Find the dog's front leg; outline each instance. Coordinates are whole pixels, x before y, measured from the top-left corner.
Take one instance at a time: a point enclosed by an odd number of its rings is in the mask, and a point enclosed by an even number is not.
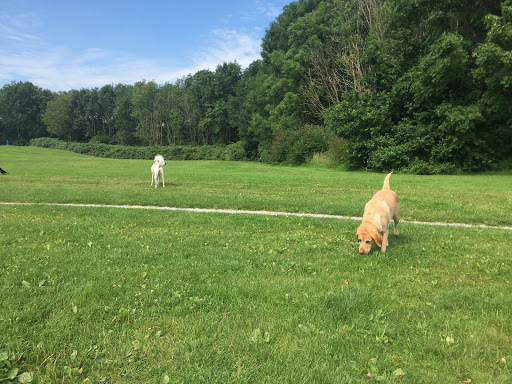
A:
[[[388,243],[388,239],[389,231],[387,230],[386,229],[383,233],[383,237],[381,249],[381,253],[385,253],[386,251],[387,245],[389,245]]]
[[[164,172],[163,169],[164,168],[160,168],[161,177],[163,186],[165,188]]]

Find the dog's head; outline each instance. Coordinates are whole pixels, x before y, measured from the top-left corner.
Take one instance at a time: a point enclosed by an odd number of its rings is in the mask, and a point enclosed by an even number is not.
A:
[[[154,159],[154,163],[155,163],[159,164],[160,167],[164,166],[166,163],[163,156],[161,155],[155,155]]]
[[[362,223],[358,229],[356,233],[356,237],[359,244],[359,254],[368,254],[371,250],[373,243],[375,243],[380,247],[382,247],[382,243],[383,239],[382,237],[375,228],[372,228],[364,223]]]

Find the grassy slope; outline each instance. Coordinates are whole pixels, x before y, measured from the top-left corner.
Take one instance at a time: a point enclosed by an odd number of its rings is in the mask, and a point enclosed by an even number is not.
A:
[[[43,382],[96,382],[129,383],[190,382],[349,383],[382,381],[408,383],[508,382],[512,380],[512,300],[509,293],[512,276],[510,254],[506,245],[512,241],[512,232],[501,230],[433,227],[402,224],[399,238],[391,237],[388,253],[358,256],[354,239],[357,222],[322,219],[108,209],[31,206],[0,206],[0,352],[8,351],[15,366]],[[148,162],[115,161],[31,148],[14,148],[21,166],[0,151],[0,166],[12,173],[1,180],[0,200],[77,201],[112,203],[130,202],[167,205],[184,183],[202,199],[180,192],[183,205],[200,201],[206,207],[235,207],[229,204],[238,180],[259,196],[242,208],[267,209],[275,204],[289,210],[303,201],[307,210],[319,212],[330,206],[334,213],[351,214],[362,193],[372,193],[371,181],[380,186],[382,175],[234,163],[169,163],[168,188],[153,190],[149,185]],[[420,192],[428,184],[437,196],[490,195],[492,200],[469,211],[468,222],[477,222],[489,205],[500,204],[508,176],[441,177],[429,178],[393,175],[404,206],[422,199]],[[329,193],[313,194],[316,185],[317,190],[333,190],[346,196],[342,209]],[[60,184],[60,194],[47,192],[45,184],[47,177]],[[31,198],[16,195],[20,184],[32,187]],[[294,201],[269,193],[289,189]],[[118,179],[119,189],[104,185],[110,175]],[[455,197],[445,212],[458,210]],[[504,214],[501,222],[510,225],[510,214]],[[426,219],[409,213],[406,218]]]

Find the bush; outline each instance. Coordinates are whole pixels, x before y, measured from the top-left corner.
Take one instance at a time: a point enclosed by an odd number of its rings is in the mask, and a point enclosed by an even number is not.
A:
[[[110,144],[115,145],[113,144],[118,144],[117,139],[115,136],[111,136],[103,134],[99,134],[91,138],[90,141],[92,143],[99,143]]]
[[[332,140],[331,136],[323,127],[317,126],[312,126],[308,125],[298,131],[294,130],[279,130],[275,132],[270,155],[270,163],[281,163],[295,165],[299,165],[304,163],[313,156],[314,153],[318,153],[326,151],[329,147],[329,141]]]
[[[435,164],[420,159],[416,159],[407,167],[403,168],[403,172],[408,173],[422,175],[445,174],[453,174],[457,173],[457,169],[455,165],[450,163]]]
[[[226,160],[233,161],[246,161],[247,159],[246,153],[245,150],[245,142],[243,141],[238,141],[238,142],[230,144],[227,146],[225,152],[226,156]]]
[[[334,137],[330,142],[328,150],[327,150],[326,154],[328,161],[328,166],[335,166],[344,164],[348,164],[347,141],[343,139]]]
[[[277,130],[274,134],[272,143],[269,151],[269,155],[268,162],[273,164],[277,164],[286,162],[288,158],[288,152],[292,146],[294,142],[298,141],[298,132],[291,130]],[[266,162],[268,160],[263,160]]]
[[[130,146],[105,144],[98,142],[79,143],[77,142],[67,142],[52,138],[40,138],[31,140],[29,145],[41,147],[72,151],[77,153],[107,158],[128,159],[152,159],[155,154],[160,154],[168,160],[209,160],[244,159],[242,155],[243,144],[236,143],[229,146],[222,145],[188,146],[142,146],[138,147]]]

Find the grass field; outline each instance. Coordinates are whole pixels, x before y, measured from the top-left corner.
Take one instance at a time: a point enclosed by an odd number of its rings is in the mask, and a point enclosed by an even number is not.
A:
[[[385,382],[408,383],[512,383],[512,275],[510,247],[512,231],[503,229],[442,227],[401,223],[399,237],[391,236],[388,251],[383,255],[376,249],[368,256],[359,256],[355,239],[356,221],[301,217],[238,215],[129,209],[0,204],[0,382],[79,383],[358,383]],[[61,151],[27,147],[0,147],[0,166],[10,173],[0,177],[0,202],[40,202],[122,204],[310,212],[360,216],[365,203],[382,184],[385,175],[306,167],[276,167],[255,163],[206,162],[168,162],[166,166],[166,189],[150,187],[150,162],[93,158]],[[512,175],[416,176],[395,174],[390,183],[400,196],[403,219],[512,226]]]

